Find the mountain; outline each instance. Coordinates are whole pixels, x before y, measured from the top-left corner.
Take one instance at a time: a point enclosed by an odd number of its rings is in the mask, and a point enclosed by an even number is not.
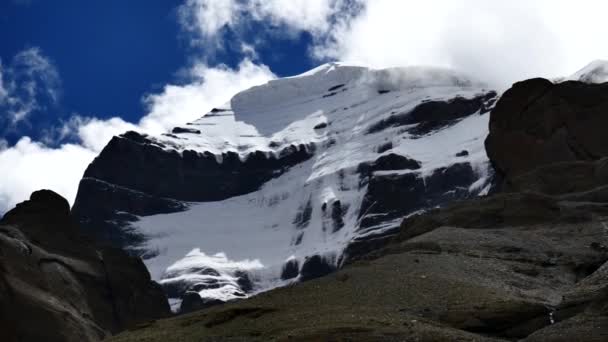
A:
[[[332,62],[296,77],[278,79],[235,95],[230,102],[159,137],[130,132],[114,137],[84,173],[72,212],[73,217],[92,234],[143,258],[154,280],[159,281],[170,298],[174,309],[190,310],[244,297],[298,281],[309,280],[330,273],[382,245],[397,233],[403,217],[426,211],[450,202],[488,194],[500,180],[495,177],[484,149],[490,112],[498,95],[475,80],[449,70],[429,68],[398,68],[378,70]]]
[[[140,330],[125,332],[109,340],[114,342],[161,341],[221,341],[225,340],[274,341],[521,341],[529,342],[608,341],[608,141],[604,132],[608,118],[608,83],[598,84],[576,81],[554,83],[541,78],[517,83],[503,94],[489,115],[489,130],[483,134],[487,154],[498,175],[495,194],[458,201],[403,218],[392,236],[351,258],[339,271],[325,277],[263,293],[253,297],[166,320],[159,320]],[[419,139],[431,139],[456,128],[457,124]],[[485,117],[475,113],[459,122]],[[406,193],[410,187],[397,187]],[[408,202],[396,201],[395,206]]]

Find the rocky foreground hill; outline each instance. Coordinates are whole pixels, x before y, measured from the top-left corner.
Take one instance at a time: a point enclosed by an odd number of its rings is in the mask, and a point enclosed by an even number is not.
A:
[[[121,250],[105,246],[82,236],[80,229],[70,217],[70,208],[67,201],[52,191],[39,191],[32,194],[30,199],[18,205],[0,220],[0,341],[7,342],[37,341],[54,342],[81,342],[98,341],[110,335],[150,320],[170,316],[170,311],[165,296],[160,286],[150,280],[150,275],[140,259],[129,256]]]
[[[403,221],[396,236],[373,251],[360,256],[333,275],[261,294],[252,298],[169,319],[156,321],[114,337],[112,341],[497,341],[608,341],[608,151],[608,141],[604,133],[608,117],[608,86],[571,82],[554,84],[546,80],[536,79],[518,83],[503,95],[491,115],[489,136],[486,141],[487,153],[504,180],[501,192],[491,196],[459,202]]]

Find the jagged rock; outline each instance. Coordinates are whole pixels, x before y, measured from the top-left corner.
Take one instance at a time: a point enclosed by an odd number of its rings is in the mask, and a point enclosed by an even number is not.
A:
[[[371,177],[366,195],[363,200],[360,211],[362,228],[370,227],[389,220],[399,218],[421,209],[431,208],[444,203],[448,203],[453,200],[469,198],[476,195],[467,190],[478,179],[470,163],[458,163],[446,168],[437,169],[431,175],[424,179],[419,174],[414,172],[402,174],[390,174]]]
[[[393,143],[390,141],[389,141],[377,147],[376,152],[380,154],[388,151],[392,149],[393,149]]]
[[[325,122],[321,122],[323,123],[320,123],[314,126],[315,131],[316,130],[320,130],[328,127],[328,124]]]
[[[410,125],[416,124],[416,126],[408,129],[411,134],[421,136],[429,133],[452,125],[461,119],[477,112],[483,112],[490,101],[493,101],[497,97],[497,92],[487,92],[472,99],[468,99],[457,97],[448,101],[428,101],[419,105],[409,112],[396,114],[387,119],[382,120],[369,128],[367,132],[369,134],[377,133],[391,127]]]
[[[496,169],[509,179],[531,171],[541,166],[560,162],[585,161],[596,160],[608,155],[608,146],[605,139],[605,127],[608,127],[608,84],[590,84],[572,81],[556,84],[544,79],[533,79],[514,84],[500,99],[492,113],[490,121],[490,133],[486,141],[486,150]]]
[[[182,298],[182,302],[180,308],[180,313],[184,314],[205,309],[218,305],[225,304],[222,300],[210,298],[202,298],[198,292],[186,292]]]
[[[306,258],[304,262],[300,271],[300,281],[306,281],[324,276],[333,272],[337,269],[336,268],[331,261],[319,255],[313,255],[313,256]]]
[[[221,200],[254,191],[270,179],[277,177],[291,167],[312,157],[314,146],[289,146],[280,151],[277,158],[260,152],[251,153],[243,162],[234,152],[223,153],[220,163],[214,155],[207,153],[167,151],[145,136],[134,132],[128,132],[119,137],[114,137],[88,168],[80,184],[72,214],[90,233],[120,247],[129,247],[134,251],[144,238],[128,228],[133,217],[122,213],[141,216],[178,212],[187,209],[186,201],[212,201]]]
[[[465,157],[469,156],[469,152],[466,150],[464,150],[456,154],[456,157]]]
[[[172,131],[173,134],[182,134],[186,133],[195,134],[201,134],[201,132],[200,130],[191,128],[175,127]]]
[[[281,275],[281,279],[284,280],[294,279],[294,278],[298,277],[299,273],[299,262],[295,259],[291,259],[287,261],[283,267]]]
[[[81,236],[79,229],[70,218],[68,201],[53,192],[45,190],[33,193],[29,201],[18,204],[16,208],[8,212],[0,222],[0,289],[1,330],[8,335],[3,336],[3,341],[98,341],[109,335],[149,320],[168,316],[170,312],[167,301],[159,285],[150,280],[150,275],[140,259],[129,257],[122,251],[100,245]]]
[[[391,154],[384,155],[375,160],[373,163],[363,163],[358,166],[358,171],[362,177],[369,177],[372,173],[376,171],[395,170],[417,170],[421,168],[421,163],[417,161],[404,156],[393,153],[389,153]]]
[[[223,153],[220,163],[213,154],[184,151],[180,154],[176,151],[165,151],[141,137],[135,139],[131,138],[137,133],[131,133],[120,137],[114,137],[101,153],[86,170],[83,178],[92,178],[121,186],[153,196],[184,201],[217,201],[253,191],[270,179],[276,177],[290,167],[306,160],[311,156],[313,147],[301,145],[288,147],[281,151],[278,158],[272,156],[268,157],[261,152],[253,152],[242,162],[234,152]],[[159,182],[160,178],[166,181]],[[120,168],[114,167],[121,164]]]

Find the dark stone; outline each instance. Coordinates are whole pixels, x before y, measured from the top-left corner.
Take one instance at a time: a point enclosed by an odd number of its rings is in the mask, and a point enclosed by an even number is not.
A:
[[[300,281],[306,281],[321,277],[329,274],[335,272],[336,268],[331,261],[327,260],[319,255],[315,255],[307,258],[305,260],[300,271]]]
[[[333,224],[333,231],[334,233],[338,231],[343,228],[345,224],[344,221],[344,216],[346,215],[348,207],[342,205],[341,201],[338,200],[333,202],[331,216]]]
[[[360,210],[360,228],[369,228],[394,219],[405,216],[418,210],[436,207],[458,199],[465,199],[476,195],[470,193],[468,189],[477,179],[475,172],[469,163],[458,163],[446,168],[437,169],[424,180],[416,173],[376,176],[370,178],[367,192],[363,200]]]
[[[417,161],[395,153],[391,153],[380,157],[377,160],[371,163],[362,163],[358,166],[357,171],[359,173],[362,180],[366,180],[368,178],[376,171],[405,170],[417,170],[421,168],[421,164]]]
[[[225,302],[221,300],[212,298],[203,298],[196,292],[186,292],[182,298],[182,302],[180,308],[180,313],[183,314],[190,313],[195,311],[199,311],[205,309],[215,306],[225,304]]]
[[[381,95],[386,94],[392,92],[389,90],[379,90],[377,91],[379,95]]]
[[[297,228],[301,229],[307,227],[309,223],[312,216],[313,209],[312,202],[312,198],[309,198],[306,203],[299,208],[295,218],[294,217],[293,223]]]
[[[454,124],[463,118],[471,115],[480,111],[488,101],[493,99],[498,95],[494,92],[491,92],[469,99],[457,97],[448,101],[430,101],[422,103],[409,112],[395,114],[388,118],[380,121],[373,125],[368,129],[367,134],[371,134],[379,132],[391,127],[418,124],[414,127],[407,130],[409,133],[420,136],[449,126]]]
[[[201,131],[197,129],[190,128],[174,127],[172,131],[173,134],[181,134],[186,133],[197,134],[201,134]]]
[[[339,93],[337,92],[333,91],[335,92],[331,92],[322,96],[322,98],[326,98],[334,96]]]
[[[315,126],[314,127],[315,130],[319,130],[322,129],[327,128],[328,124],[325,122],[321,122],[323,123],[320,123]]]
[[[209,112],[214,113],[219,113],[228,111],[230,110],[224,109],[214,108]]]
[[[456,154],[456,157],[465,157],[469,156],[469,152],[466,150],[464,150]]]
[[[608,147],[605,136],[605,129],[608,125],[608,84],[590,84],[572,81],[556,84],[544,79],[533,79],[517,83],[502,96],[490,116],[490,133],[485,142],[488,155],[496,169],[508,180],[545,165],[561,162],[584,161],[593,161],[608,155]]]
[[[281,279],[284,280],[294,279],[294,278],[298,277],[299,273],[299,264],[297,260],[295,259],[289,259],[284,265],[281,274]]]
[[[377,147],[376,152],[380,154],[390,150],[393,148],[393,143],[391,142],[387,142]]]
[[[79,228],[69,215],[69,206],[67,201],[51,191],[46,190],[33,193],[29,200],[19,204],[16,208],[8,212],[0,221],[0,315],[1,336],[7,331],[13,336],[6,341],[98,341],[109,335],[135,326],[143,322],[168,316],[170,312],[167,301],[159,285],[151,281],[150,276],[141,259],[131,257],[120,250],[101,245],[82,236]],[[33,330],[31,322],[37,322]]]
[[[234,273],[237,279],[237,283],[242,291],[245,293],[248,293],[252,291],[254,286],[249,276],[249,274],[243,271],[238,271]]]
[[[357,237],[350,241],[344,251],[339,261],[338,265],[341,267],[352,263],[358,260],[363,259],[368,255],[372,254],[372,252],[380,250],[391,242],[398,233],[400,229],[399,224],[395,224],[394,226],[383,230],[379,233],[368,236],[360,237],[362,238]]]
[[[346,85],[344,84],[338,84],[340,85],[333,86],[326,91],[331,92],[332,92],[344,87]]]
[[[160,197],[151,196],[145,193],[114,185],[92,178],[83,178],[80,182],[77,199],[72,210],[72,215],[80,224],[87,234],[98,240],[103,241],[115,246],[123,248],[129,247],[137,255],[144,257],[148,251],[138,251],[137,246],[145,241],[144,237],[136,231],[130,228],[130,224],[138,219],[137,216],[172,213],[186,210],[189,206],[182,202]]]

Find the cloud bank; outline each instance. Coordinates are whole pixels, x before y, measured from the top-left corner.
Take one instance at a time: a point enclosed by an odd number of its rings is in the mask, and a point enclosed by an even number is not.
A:
[[[306,31],[312,34],[311,57],[318,61],[333,60],[352,62],[377,68],[413,65],[427,65],[453,68],[488,82],[497,87],[504,88],[516,81],[534,76],[553,77],[569,75],[593,60],[608,57],[608,45],[601,43],[608,33],[608,26],[603,24],[605,15],[608,11],[608,2],[600,0],[523,0],[501,1],[473,0],[432,0],[428,1],[402,0],[188,0],[180,9],[182,24],[198,37],[198,42],[221,42],[228,29],[237,34],[245,32],[253,21],[281,27],[286,33]],[[245,41],[246,44],[255,48],[256,41]],[[248,40],[243,33],[241,39]]]

